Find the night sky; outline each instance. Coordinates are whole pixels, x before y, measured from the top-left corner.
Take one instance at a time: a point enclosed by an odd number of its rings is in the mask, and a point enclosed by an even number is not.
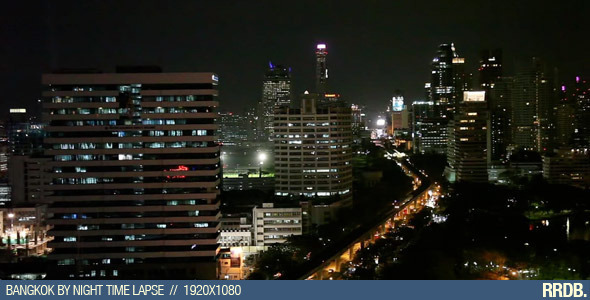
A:
[[[313,87],[315,43],[324,42],[328,45],[329,84],[333,90],[342,94],[347,101],[369,105],[374,110],[383,108],[396,89],[401,89],[408,100],[423,99],[423,84],[429,79],[429,65],[439,43],[454,42],[460,55],[466,57],[468,66],[475,72],[480,49],[503,48],[507,74],[512,71],[517,62],[533,55],[543,57],[551,64],[559,67],[561,78],[590,73],[590,1],[541,1],[321,1],[269,1],[255,0],[228,1],[210,0],[176,1],[79,1],[5,1],[0,10],[0,56],[1,112],[5,113],[9,107],[25,107],[38,112],[36,101],[40,96],[40,74],[59,68],[97,68],[111,73],[116,65],[161,65],[165,71],[210,71],[218,73],[220,78],[220,100],[222,109],[240,111],[255,104],[261,96],[261,81],[269,60],[293,67],[294,91],[298,94]]]

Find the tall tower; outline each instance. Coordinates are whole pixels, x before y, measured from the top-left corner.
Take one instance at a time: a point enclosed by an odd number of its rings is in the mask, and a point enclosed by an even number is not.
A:
[[[512,94],[513,99],[512,104],[512,117],[513,143],[516,148],[522,148],[526,150],[543,151],[547,151],[551,144],[552,120],[552,109],[554,105],[553,87],[552,78],[546,70],[546,65],[537,58],[533,58],[532,64],[526,67],[514,76],[514,82]]]
[[[414,152],[419,153],[434,152],[444,154],[447,150],[447,126],[448,122],[452,117],[454,108],[457,102],[461,99],[459,95],[461,91],[468,89],[470,78],[464,73],[464,58],[459,57],[456,52],[454,43],[439,45],[436,55],[433,59],[431,65],[431,82],[425,84],[426,95],[429,101],[415,101],[413,105],[414,113],[413,117],[414,137]]]
[[[453,101],[454,87],[453,59],[459,57],[455,50],[454,44],[440,44],[436,55],[433,59],[432,63],[431,84],[431,94],[430,96],[431,100],[438,104],[452,104]]]
[[[327,86],[328,70],[326,64],[326,58],[328,54],[326,44],[317,44],[316,49],[316,93],[322,94],[326,92]]]
[[[489,96],[486,91],[486,97],[488,101],[488,106],[490,110],[490,132],[491,138],[490,163],[504,163],[508,157],[510,152],[507,150],[512,143],[512,118],[513,100],[512,93],[514,89],[514,77],[499,77],[493,84],[493,88],[489,88]]]
[[[258,112],[258,128],[259,138],[265,141],[272,140],[274,111],[276,107],[280,107],[289,106],[291,101],[291,68],[280,65],[275,65],[271,62],[269,62],[269,67],[266,72],[263,82],[262,93],[262,98],[259,103]]]

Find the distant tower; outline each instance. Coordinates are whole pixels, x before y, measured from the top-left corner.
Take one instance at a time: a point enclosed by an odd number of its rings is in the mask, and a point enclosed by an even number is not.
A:
[[[435,103],[444,105],[449,104],[453,104],[454,85],[453,78],[453,59],[459,57],[456,51],[453,43],[449,44],[440,44],[437,53],[432,62],[431,82],[431,91],[430,100],[434,101]]]
[[[263,140],[272,140],[273,128],[274,109],[277,107],[289,106],[291,99],[291,68],[273,64],[272,62],[269,62],[269,67],[265,74],[262,91],[262,98],[259,103],[258,114],[258,130],[259,138]]]
[[[326,57],[328,53],[327,51],[326,44],[317,44],[316,49],[316,91],[318,94],[322,94],[326,92],[326,88],[328,75],[328,70],[326,64]]]
[[[495,82],[499,80],[502,75],[502,49],[496,49],[494,50],[485,50],[481,51],[480,57],[479,76],[479,82],[480,88],[488,92],[494,87]]]
[[[512,93],[512,117],[513,143],[516,148],[521,148],[528,150],[543,152],[551,147],[552,126],[552,109],[554,106],[553,79],[547,69],[546,64],[537,58],[533,58],[532,63],[521,70],[514,76],[514,80]]]

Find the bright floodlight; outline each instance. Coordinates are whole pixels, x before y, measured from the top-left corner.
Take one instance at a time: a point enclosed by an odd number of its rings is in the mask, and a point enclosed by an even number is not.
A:
[[[267,157],[266,153],[262,152],[261,151],[258,155],[258,159],[261,163],[265,161],[267,158]]]
[[[326,44],[317,44],[317,49],[326,49]]]
[[[385,119],[378,119],[376,123],[378,127],[379,126],[384,126],[386,122]]]
[[[14,218],[15,214],[14,216],[14,213],[8,213],[7,217],[8,215],[8,218]]]

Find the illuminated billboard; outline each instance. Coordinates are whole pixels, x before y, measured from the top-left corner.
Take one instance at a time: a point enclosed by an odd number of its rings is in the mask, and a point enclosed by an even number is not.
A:
[[[485,91],[465,91],[464,94],[464,101],[467,102],[485,102]]]
[[[399,97],[393,97],[391,101],[392,105],[392,111],[402,111],[404,107],[404,98],[401,96],[397,96]]]

